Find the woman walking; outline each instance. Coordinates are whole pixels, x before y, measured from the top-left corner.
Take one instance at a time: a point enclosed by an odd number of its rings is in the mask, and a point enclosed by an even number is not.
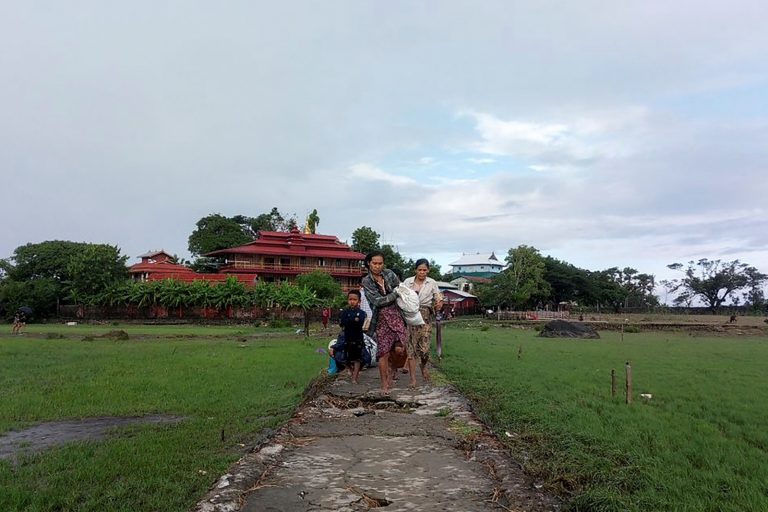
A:
[[[417,326],[412,325],[408,326],[409,336],[407,348],[410,379],[410,387],[416,387],[416,361],[418,360],[422,376],[426,383],[430,383],[430,375],[426,365],[429,361],[432,329],[432,323],[435,318],[435,313],[442,308],[443,298],[436,281],[427,276],[430,268],[428,259],[418,259],[415,264],[415,275],[406,279],[403,283],[419,295],[420,311],[425,324]]]
[[[362,282],[366,297],[373,311],[369,332],[377,344],[377,353],[382,393],[389,394],[392,386],[394,369],[390,367],[390,354],[395,343],[400,342],[405,346],[408,336],[408,332],[400,310],[396,303],[397,294],[394,289],[399,285],[400,281],[393,271],[384,268],[384,255],[379,251],[375,251],[368,254],[365,259],[365,265],[369,273],[363,277]]]

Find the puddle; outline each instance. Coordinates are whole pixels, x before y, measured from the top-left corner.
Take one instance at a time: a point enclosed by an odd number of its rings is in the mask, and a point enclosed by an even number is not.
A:
[[[153,415],[149,416],[125,417],[101,417],[76,420],[42,423],[20,431],[11,431],[0,435],[0,459],[13,459],[19,454],[37,453],[69,442],[87,440],[97,440],[105,437],[108,430],[113,428],[139,424],[153,424],[176,423],[183,421],[184,417],[168,415]]]

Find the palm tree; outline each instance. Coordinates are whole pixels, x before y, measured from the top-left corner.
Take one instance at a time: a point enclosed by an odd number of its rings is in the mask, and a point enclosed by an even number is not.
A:
[[[319,303],[318,299],[314,291],[305,286],[299,287],[289,284],[284,284],[278,288],[282,306],[288,309],[293,308],[302,308],[304,316],[304,328],[305,336],[309,336],[309,313],[312,308],[316,307]]]
[[[182,319],[183,313],[183,307],[188,306],[190,302],[191,296],[189,286],[175,279],[167,279],[162,281],[158,291],[158,302],[163,306],[169,308],[178,308],[178,317]]]
[[[205,318],[205,311],[212,306],[213,298],[213,290],[209,281],[201,280],[195,280],[189,287],[189,302],[190,306],[196,306],[203,309],[203,315]]]
[[[228,318],[232,318],[232,310],[234,306],[243,306],[248,300],[248,293],[245,285],[237,280],[238,279],[230,275],[225,282],[213,287],[212,300],[212,305],[219,310],[225,309]]]

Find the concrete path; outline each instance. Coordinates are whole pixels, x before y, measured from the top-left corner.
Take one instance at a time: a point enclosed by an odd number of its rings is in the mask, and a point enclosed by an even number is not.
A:
[[[422,386],[412,391],[407,389],[408,375],[400,375],[391,396],[382,396],[378,391],[378,370],[370,369],[362,372],[360,385],[351,384],[347,375],[325,384],[267,444],[238,461],[193,510],[201,512],[241,511],[246,512],[362,511],[385,507],[389,511],[417,510],[421,512],[442,511],[546,511],[559,509],[559,500],[540,492],[494,437],[475,418],[466,399],[449,386]]]

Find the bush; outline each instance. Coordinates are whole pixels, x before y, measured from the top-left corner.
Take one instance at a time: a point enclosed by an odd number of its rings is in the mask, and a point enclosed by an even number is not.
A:
[[[634,325],[627,325],[629,326],[625,326],[624,331],[626,333],[639,333],[641,332],[639,327]]]
[[[269,327],[272,328],[285,328],[292,327],[292,323],[290,320],[284,319],[274,319],[269,322]]]

